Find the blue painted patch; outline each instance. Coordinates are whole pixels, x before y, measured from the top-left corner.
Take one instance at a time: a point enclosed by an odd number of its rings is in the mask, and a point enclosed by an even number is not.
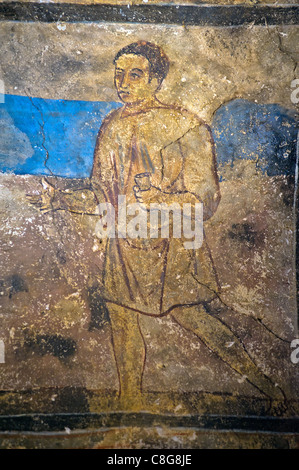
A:
[[[296,122],[295,113],[279,105],[273,104],[256,104],[243,99],[236,99],[220,107],[215,114],[212,125],[212,130],[215,141],[218,165],[221,175],[221,164],[228,163],[233,164],[240,159],[247,159],[256,161],[256,167],[270,176],[283,174],[287,175],[294,174],[296,159],[296,145],[298,129],[298,122]]]
[[[5,104],[0,104],[0,121],[1,125],[0,142],[0,171],[5,172],[11,171],[17,174],[51,175],[70,177],[89,177],[92,167],[94,150],[97,135],[103,119],[111,110],[118,108],[122,104],[114,102],[96,102],[44,99],[10,95],[5,95]]]
[[[122,104],[114,102],[96,102],[61,100],[50,100],[10,95],[5,95],[5,104],[0,104],[0,171],[18,174],[53,175],[73,178],[88,177],[91,171],[96,138],[103,119],[111,110],[118,108]],[[238,98],[219,108],[215,114],[212,125],[212,131],[214,136],[220,173],[222,164],[227,163],[233,164],[240,159],[248,159],[256,161],[256,166],[269,175],[294,174],[298,126],[293,112],[275,104],[260,105]]]

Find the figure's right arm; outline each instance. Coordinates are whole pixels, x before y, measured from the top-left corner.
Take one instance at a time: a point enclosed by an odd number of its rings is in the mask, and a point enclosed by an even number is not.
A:
[[[98,134],[94,154],[93,165],[90,178],[90,184],[96,200],[98,204],[106,200],[104,189],[102,169],[103,163],[101,156],[102,152],[102,143],[104,135],[109,119],[105,118],[102,124]]]
[[[107,169],[107,165],[103,160],[103,155],[106,155],[108,151],[107,146],[106,138],[108,130],[116,115],[118,114],[119,110],[117,109],[111,112],[104,118],[98,134],[94,153],[93,166],[89,180],[89,186],[83,190],[73,191],[69,196],[64,194],[64,199],[69,211],[93,215],[97,214],[96,209],[99,204],[107,201],[107,195],[105,191],[105,182],[107,178],[104,173]]]
[[[70,187],[62,190],[56,187],[50,182],[43,178],[41,182],[42,190],[39,195],[27,195],[28,201],[44,213],[52,211],[66,211],[77,214],[93,215],[97,215],[96,209],[99,203],[105,201],[105,196],[101,186],[101,159],[100,154],[101,140],[103,133],[103,129],[108,121],[104,120],[97,137],[97,140],[94,155],[93,168],[90,176],[87,180],[83,187],[75,188]]]
[[[62,205],[61,209],[65,208],[66,210],[75,213],[90,215],[97,215],[96,209],[98,205],[106,200],[102,182],[101,165],[101,154],[102,140],[105,128],[107,124],[107,118],[105,118],[98,134],[94,153],[93,166],[90,177],[85,188],[75,190],[65,191],[62,195],[61,199]]]

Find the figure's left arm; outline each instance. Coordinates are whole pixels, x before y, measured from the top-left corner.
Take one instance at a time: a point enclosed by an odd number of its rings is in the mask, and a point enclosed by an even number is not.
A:
[[[220,201],[220,195],[219,184],[216,166],[215,146],[210,128],[205,123],[199,123],[182,136],[179,140],[168,146],[163,150],[164,168],[164,189],[153,186],[147,191],[140,191],[137,186],[134,189],[136,199],[140,202],[145,203],[148,208],[151,203],[165,203],[169,205],[173,203],[183,204],[188,203],[193,205],[197,202],[203,202],[203,219],[208,220],[216,211]],[[182,179],[181,190],[174,189],[174,185],[175,181],[179,175]],[[177,160],[182,162],[182,169],[176,177],[175,164]]]
[[[186,201],[191,195],[203,203],[203,212],[204,220],[210,219],[216,211],[221,198],[216,163],[215,147],[213,138],[210,127],[203,123],[191,129],[190,129],[180,141],[181,150],[184,156],[184,172],[183,176],[184,182],[184,186],[187,192],[184,196],[184,202],[195,202],[191,200]]]

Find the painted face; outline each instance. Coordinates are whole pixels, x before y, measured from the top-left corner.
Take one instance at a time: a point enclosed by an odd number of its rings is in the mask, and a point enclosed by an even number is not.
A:
[[[148,61],[144,56],[131,54],[127,54],[120,56],[115,65],[115,84],[119,98],[125,103],[137,103],[153,98],[158,87],[158,82],[155,78],[150,80],[150,65]]]

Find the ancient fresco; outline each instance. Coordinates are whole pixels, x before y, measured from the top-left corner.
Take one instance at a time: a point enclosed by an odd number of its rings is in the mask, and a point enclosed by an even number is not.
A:
[[[296,234],[298,151],[297,80],[298,26],[220,28],[124,24],[14,24],[2,21],[1,32],[3,100],[0,105],[1,272],[0,287],[1,346],[0,379],[2,413],[33,412],[87,412],[128,411],[178,415],[201,414],[275,416],[294,416],[298,414],[298,367],[290,346],[297,337]]]

